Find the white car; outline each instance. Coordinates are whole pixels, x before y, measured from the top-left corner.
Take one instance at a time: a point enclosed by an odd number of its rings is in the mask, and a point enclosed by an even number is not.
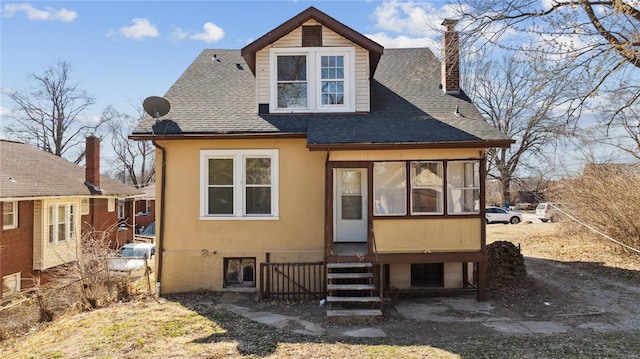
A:
[[[543,222],[557,222],[561,214],[559,209],[563,206],[559,203],[539,203],[536,209],[536,217],[540,219]]]
[[[149,243],[128,243],[121,247],[118,252],[118,257],[109,259],[109,271],[116,274],[124,274],[134,276],[142,276],[145,272],[145,257],[147,260],[147,266],[151,269],[154,263],[153,258],[155,254],[155,244]]]
[[[522,214],[520,213],[508,211],[502,208],[498,207],[486,207],[485,212],[486,224],[494,223],[515,224],[522,222],[523,218]]]

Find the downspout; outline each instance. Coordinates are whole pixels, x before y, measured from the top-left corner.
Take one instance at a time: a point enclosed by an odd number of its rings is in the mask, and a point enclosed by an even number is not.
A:
[[[162,269],[162,261],[163,247],[162,249],[164,234],[165,210],[165,201],[166,165],[166,149],[158,144],[152,139],[152,144],[161,151],[162,155],[161,174],[160,203],[161,203],[160,212],[160,226],[156,240],[156,251],[158,258],[158,262],[156,274],[156,285],[155,292],[156,298],[160,296],[161,279]]]

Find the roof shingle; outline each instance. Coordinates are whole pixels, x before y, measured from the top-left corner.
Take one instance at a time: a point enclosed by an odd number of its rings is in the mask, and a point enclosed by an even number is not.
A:
[[[85,168],[70,162],[62,158],[23,143],[6,140],[0,140],[0,198],[41,197],[66,196],[91,196],[91,192],[85,183]],[[127,197],[142,194],[142,192],[126,184],[116,181],[105,176],[100,177],[100,188],[103,196]]]

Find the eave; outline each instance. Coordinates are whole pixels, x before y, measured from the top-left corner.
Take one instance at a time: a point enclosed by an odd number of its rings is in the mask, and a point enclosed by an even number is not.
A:
[[[436,149],[443,148],[447,149],[456,148],[508,148],[516,141],[512,140],[492,140],[488,141],[474,141],[464,142],[458,141],[454,142],[406,143],[351,143],[329,144],[308,144],[307,147],[310,151],[325,151],[370,150],[383,150],[406,149]]]
[[[184,134],[168,134],[164,135],[152,134],[132,134],[128,136],[129,139],[136,140],[196,140],[201,139],[205,140],[210,139],[266,139],[291,138],[307,138],[307,133],[186,133]]]
[[[297,28],[301,26],[310,19],[314,19],[331,30],[367,50],[369,54],[370,77],[372,77],[384,50],[383,46],[370,39],[322,12],[314,7],[309,8],[264,35],[241,49],[241,55],[255,76],[256,70],[256,52],[268,46]]]

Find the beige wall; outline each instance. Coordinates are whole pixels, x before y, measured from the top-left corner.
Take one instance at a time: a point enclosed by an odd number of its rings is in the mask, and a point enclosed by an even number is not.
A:
[[[157,141],[167,150],[165,209],[166,225],[164,230],[162,288],[163,293],[201,289],[221,290],[223,285],[223,258],[228,257],[256,257],[256,266],[265,261],[266,252],[271,252],[271,261],[317,261],[323,259],[324,241],[324,172],[325,154],[320,152],[309,152],[306,148],[306,139],[282,139],[278,140],[221,140]],[[200,149],[279,149],[279,220],[201,220],[199,211],[200,205]],[[157,199],[158,213],[161,203]],[[261,277],[256,273],[258,282]],[[161,160],[159,153],[156,159]],[[157,188],[162,188],[159,182]]]
[[[356,56],[355,60],[356,72],[356,99],[355,104],[357,112],[368,112],[370,108],[369,95],[369,60],[368,51],[323,26],[323,47],[354,47]],[[281,38],[269,46],[260,50],[256,54],[256,69],[257,103],[269,103],[270,99],[269,95],[270,87],[269,47],[284,48],[301,47],[302,41],[302,31],[300,26],[287,35]],[[316,20],[310,20],[302,25],[320,25]]]
[[[43,270],[76,260],[81,238],[80,198],[53,199],[40,201],[35,201],[34,212],[34,270]],[[48,243],[48,234],[49,230],[48,221],[48,205],[55,204],[74,204],[76,212],[75,216],[74,231],[76,235],[76,239],[52,244]]]
[[[394,219],[374,220],[373,227],[378,253],[418,253],[460,251],[479,251],[481,247],[481,229],[482,223],[480,218],[427,218],[423,219]]]

